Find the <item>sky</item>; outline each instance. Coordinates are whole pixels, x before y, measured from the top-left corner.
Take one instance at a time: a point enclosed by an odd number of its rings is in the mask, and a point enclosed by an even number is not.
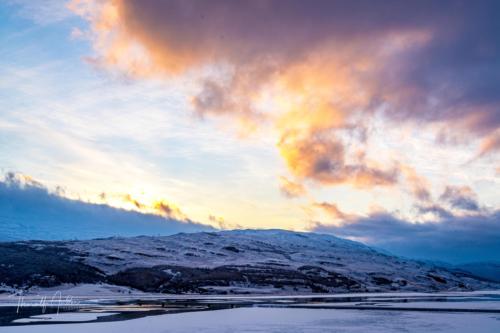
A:
[[[24,197],[16,194],[38,188],[46,195],[77,204],[110,206],[120,212],[127,211],[192,223],[201,228],[274,228],[327,232],[379,246],[404,255],[456,261],[499,260],[500,210],[500,8],[497,1],[379,1],[285,1],[105,0],[47,1],[8,0],[0,2],[0,167],[3,189],[0,199]],[[471,251],[456,254],[465,247]]]

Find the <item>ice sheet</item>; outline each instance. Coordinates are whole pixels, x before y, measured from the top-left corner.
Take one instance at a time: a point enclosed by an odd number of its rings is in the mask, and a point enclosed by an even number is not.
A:
[[[125,332],[172,333],[201,332],[213,333],[228,332],[250,332],[254,333],[267,332],[313,333],[320,332],[420,332],[459,332],[495,333],[500,332],[500,315],[491,314],[412,312],[384,311],[308,309],[262,308],[255,307],[225,310],[196,312],[156,316],[126,321],[100,323],[20,326],[16,327],[1,327],[0,332],[19,333],[46,332],[56,333],[70,332],[121,333]]]

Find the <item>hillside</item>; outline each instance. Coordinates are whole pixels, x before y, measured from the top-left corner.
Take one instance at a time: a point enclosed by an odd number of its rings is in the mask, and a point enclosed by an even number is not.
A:
[[[0,281],[7,285],[20,287],[41,286],[53,286],[63,283],[94,283],[101,282],[132,287],[149,292],[182,293],[281,293],[391,291],[424,291],[498,289],[498,285],[476,277],[463,271],[441,268],[431,264],[401,258],[379,252],[363,244],[328,235],[277,230],[236,230],[217,232],[185,233],[160,237],[144,236],[128,238],[112,238],[81,241],[35,241],[0,243]]]

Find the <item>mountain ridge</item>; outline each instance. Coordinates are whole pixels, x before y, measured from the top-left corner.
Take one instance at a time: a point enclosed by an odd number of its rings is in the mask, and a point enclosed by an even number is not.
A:
[[[147,292],[220,294],[270,293],[310,293],[400,291],[435,291],[497,289],[499,285],[463,271],[440,267],[420,261],[389,255],[378,251],[362,243],[330,235],[274,229],[264,230],[247,229],[215,232],[181,233],[168,236],[139,236],[126,238],[122,237],[75,241],[28,241],[0,243],[0,281],[5,285],[26,288],[33,286],[53,286],[63,283],[95,283],[102,282],[135,288]],[[66,276],[57,272],[68,272]]]

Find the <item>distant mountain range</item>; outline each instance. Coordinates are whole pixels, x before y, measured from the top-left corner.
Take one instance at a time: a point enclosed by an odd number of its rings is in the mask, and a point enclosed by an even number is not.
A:
[[[500,283],[500,262],[475,262],[471,263],[468,263],[454,266],[457,268],[473,273],[474,275]]]
[[[97,283],[102,282],[131,287],[149,292],[221,294],[266,293],[312,293],[394,291],[433,291],[498,289],[500,284],[474,275],[462,269],[447,268],[424,262],[406,259],[380,252],[364,244],[323,234],[294,232],[281,230],[237,230],[233,231],[185,233],[162,237],[148,236],[125,238],[112,238],[78,241],[29,241],[0,243],[0,283],[18,288],[28,288],[32,286],[50,287],[65,283]]]

